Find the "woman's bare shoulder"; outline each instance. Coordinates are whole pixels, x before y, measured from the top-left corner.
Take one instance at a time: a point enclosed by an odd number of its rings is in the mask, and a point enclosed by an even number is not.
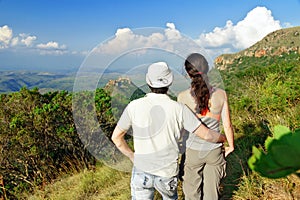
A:
[[[218,97],[222,96],[226,98],[227,95],[225,90],[220,88],[214,88],[213,96],[220,96]]]

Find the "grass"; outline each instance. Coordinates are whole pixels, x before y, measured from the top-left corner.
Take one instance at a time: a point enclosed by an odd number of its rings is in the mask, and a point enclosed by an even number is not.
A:
[[[62,177],[51,184],[47,185],[42,189],[37,188],[33,194],[24,194],[22,199],[35,200],[70,200],[123,200],[130,199],[130,173],[121,172],[99,163],[94,170],[86,170],[66,177]],[[300,179],[293,175],[280,179],[270,179],[264,178],[255,173],[250,172],[243,168],[241,158],[235,153],[233,153],[230,162],[234,160],[241,162],[233,163],[229,163],[227,170],[229,172],[224,180],[222,184],[222,195],[221,200],[229,199],[236,200],[265,200],[269,199],[276,200],[293,200],[300,199]],[[183,182],[179,182],[178,192],[179,194],[179,200],[184,200],[181,186]],[[160,194],[156,193],[154,200],[161,200]]]
[[[293,200],[300,199],[300,179],[292,175],[285,178],[277,179],[272,179],[264,178],[253,172],[248,168],[247,161],[252,152],[252,145],[262,146],[266,138],[271,132],[263,121],[257,125],[254,121],[248,121],[244,122],[237,130],[235,138],[235,151],[227,157],[227,177],[222,181],[221,188],[222,193],[221,200],[270,200]],[[99,163],[93,171],[85,170],[79,173],[75,172],[74,175],[63,177],[51,184],[47,185],[42,189],[36,189],[32,195],[28,194],[24,195],[24,199],[35,200],[62,200],[66,199],[81,200],[92,200],[96,199],[105,200],[123,200],[130,199],[130,173],[121,172]],[[182,183],[179,182],[178,192],[179,194],[179,200],[183,200]],[[155,200],[161,200],[160,194],[156,193]]]
[[[85,170],[81,172],[68,177],[66,177],[56,181],[52,184],[46,186],[42,189],[36,189],[33,195],[27,194],[24,195],[26,199],[33,200],[49,199],[50,200],[92,200],[96,199],[101,200],[117,200],[130,199],[130,184],[129,186],[130,175],[129,173],[121,172],[108,167],[100,163],[95,170]]]
[[[64,177],[55,181],[51,184],[47,185],[42,189],[37,187],[33,194],[29,194],[27,193],[23,194],[22,199],[35,200],[71,200],[69,199],[76,200],[125,200],[131,198],[130,193],[130,173],[122,172],[116,170],[102,164],[98,164],[94,170],[85,170],[79,173],[70,176]],[[160,194],[156,192],[154,199],[157,200],[161,199]],[[181,183],[180,182],[179,195],[180,199],[182,199]]]
[[[270,179],[264,178],[255,173],[253,173],[247,176],[246,175],[242,176],[241,181],[239,185],[239,189],[235,193],[233,197],[234,200],[244,200],[248,199],[255,200],[270,200],[268,199],[277,200],[296,200],[300,199],[300,179],[295,175],[291,175],[285,178],[277,179]]]

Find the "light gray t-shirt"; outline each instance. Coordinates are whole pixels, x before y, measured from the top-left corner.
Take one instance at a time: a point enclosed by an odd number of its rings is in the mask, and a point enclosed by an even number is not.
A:
[[[178,141],[180,137],[180,132],[183,128],[192,133],[201,125],[201,123],[198,118],[194,115],[192,111],[183,104],[177,102],[170,99],[167,95],[163,94],[148,93],[145,97],[133,101],[128,104],[116,126],[127,132],[131,126],[134,140],[134,165],[139,169],[158,176],[167,177],[178,175],[178,153],[179,155]]]

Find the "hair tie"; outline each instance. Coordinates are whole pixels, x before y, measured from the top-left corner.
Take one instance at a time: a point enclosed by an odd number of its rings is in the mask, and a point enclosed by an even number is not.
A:
[[[197,72],[197,74],[202,75],[204,73],[202,72]]]

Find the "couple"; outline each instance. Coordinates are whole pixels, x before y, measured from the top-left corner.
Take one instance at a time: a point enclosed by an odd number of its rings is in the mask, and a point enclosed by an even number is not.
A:
[[[226,164],[225,157],[234,150],[233,131],[231,125],[227,99],[225,91],[217,88],[211,87],[207,81],[208,65],[207,61],[201,54],[193,53],[186,58],[185,63],[185,68],[191,80],[191,88],[178,94],[178,102],[171,100],[167,95],[168,89],[173,81],[173,75],[167,64],[163,62],[154,63],[149,66],[146,76],[146,81],[151,91],[144,97],[130,102],[123,112],[112,134],[112,140],[118,149],[132,161],[134,165],[132,170],[131,183],[131,194],[133,200],[147,200],[153,199],[155,189],[161,194],[164,200],[171,200],[178,199],[177,192],[178,174],[179,168],[178,164],[179,150],[178,142],[182,136],[182,129],[190,133],[184,134],[187,136],[184,168],[183,189],[186,200],[203,199],[218,200],[220,179],[224,177]],[[134,153],[129,147],[124,139],[125,134],[131,127],[133,131]],[[226,137],[219,133],[219,123],[222,118]],[[225,148],[225,155],[222,150],[223,144],[227,139],[229,146]]]

